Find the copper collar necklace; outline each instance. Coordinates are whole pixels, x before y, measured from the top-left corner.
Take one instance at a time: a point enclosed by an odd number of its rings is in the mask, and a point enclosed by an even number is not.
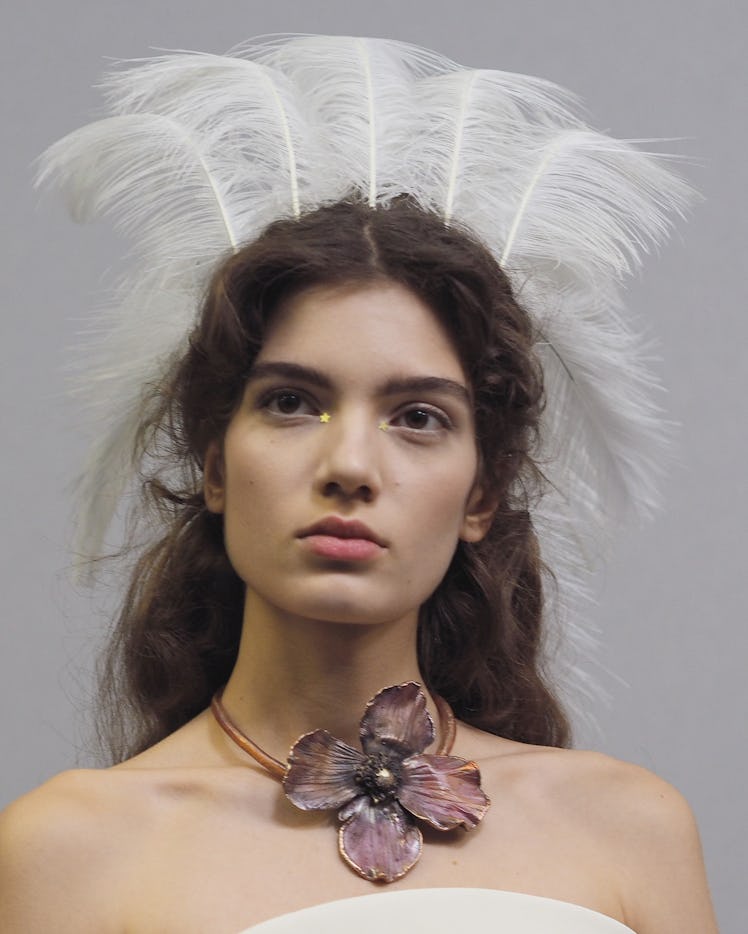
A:
[[[420,858],[423,836],[415,820],[423,821],[444,832],[461,826],[468,830],[478,825],[491,803],[480,787],[480,773],[476,764],[450,755],[456,734],[455,719],[448,702],[433,694],[440,721],[440,743],[434,755],[423,751],[435,738],[434,724],[426,708],[426,696],[416,682],[409,682],[383,689],[367,704],[360,726],[361,752],[321,729],[305,734],[291,748],[286,765],[264,751],[233,723],[222,703],[222,688],[212,699],[211,710],[219,726],[235,744],[282,782],[285,795],[302,810],[335,809],[341,822],[338,834],[340,855],[352,869],[368,881],[392,882],[406,874]]]

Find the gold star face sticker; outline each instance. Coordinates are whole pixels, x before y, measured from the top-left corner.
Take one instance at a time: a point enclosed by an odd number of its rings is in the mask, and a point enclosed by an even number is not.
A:
[[[328,412],[324,412],[320,414],[319,418],[320,422],[325,424],[329,422],[331,418],[331,416]]]
[[[378,426],[379,430],[387,432],[389,427],[385,421],[381,421]]]

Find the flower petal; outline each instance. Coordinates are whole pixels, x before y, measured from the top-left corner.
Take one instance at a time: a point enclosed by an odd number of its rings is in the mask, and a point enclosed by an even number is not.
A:
[[[468,829],[474,828],[480,821],[490,806],[490,801],[480,787],[480,773],[476,764],[454,756],[416,755],[402,762],[402,783],[396,796],[405,809],[415,816],[428,822],[437,829],[449,830],[461,825]]]
[[[339,849],[345,861],[358,873],[369,881],[391,882],[402,877],[419,859],[422,846],[422,834],[409,815],[394,801],[386,804],[374,805],[367,796],[360,796],[340,812],[339,817],[345,821],[339,831]]]
[[[328,731],[319,729],[301,737],[291,749],[288,769],[283,780],[286,796],[298,807],[305,810],[339,808],[362,792],[355,780],[355,770],[365,760],[361,753],[331,735]]]
[[[418,684],[414,682],[384,688],[368,704],[361,722],[360,731],[361,741],[365,752],[370,755],[383,751],[395,751],[405,757],[421,752],[433,741],[435,734],[433,722],[426,708],[426,699]]]

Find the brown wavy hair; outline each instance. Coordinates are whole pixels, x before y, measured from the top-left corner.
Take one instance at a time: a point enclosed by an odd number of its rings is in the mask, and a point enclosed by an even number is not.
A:
[[[474,544],[460,543],[442,583],[421,609],[418,630],[419,663],[426,685],[449,701],[459,719],[488,731],[525,742],[562,746],[569,742],[569,725],[543,674],[543,569],[529,510],[543,480],[532,457],[543,401],[542,375],[533,351],[535,336],[529,316],[515,299],[508,280],[488,250],[468,233],[419,208],[404,196],[387,206],[372,208],[354,199],[319,208],[296,219],[276,221],[251,243],[224,261],[214,274],[186,351],[175,361],[162,385],[154,388],[155,414],[142,428],[144,514],[156,514],[160,535],[139,552],[100,673],[99,735],[114,762],[141,751],[175,730],[205,708],[215,690],[227,681],[237,657],[245,588],[230,564],[223,544],[223,517],[207,511],[202,490],[202,462],[209,444],[223,437],[275,309],[305,288],[390,281],[403,285],[426,303],[445,327],[471,383],[482,485],[494,492],[500,504],[485,540]]]

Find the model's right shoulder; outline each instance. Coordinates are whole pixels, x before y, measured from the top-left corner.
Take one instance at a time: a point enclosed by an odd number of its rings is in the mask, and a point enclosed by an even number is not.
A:
[[[117,782],[112,770],[78,769],[60,773],[37,788],[19,798],[0,813],[0,833],[3,844],[2,855],[6,853],[6,847],[23,845],[24,854],[40,845],[58,842],[61,846],[86,843],[90,846],[96,846],[96,838],[91,833],[105,813],[111,813],[112,805],[118,794]]]
[[[111,806],[120,793],[110,770],[75,770],[62,773],[17,800],[0,813],[0,929],[7,934],[32,934],[37,931],[106,931],[106,906],[101,903],[108,888],[104,883],[112,869],[118,847],[116,820],[117,808]]]

